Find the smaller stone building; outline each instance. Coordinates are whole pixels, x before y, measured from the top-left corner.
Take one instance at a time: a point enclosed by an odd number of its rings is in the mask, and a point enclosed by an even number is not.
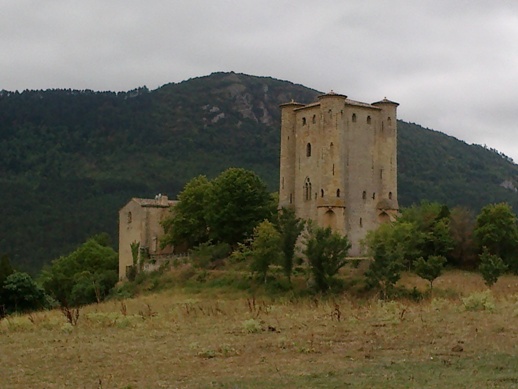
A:
[[[171,256],[173,249],[170,245],[162,249],[160,248],[160,240],[164,233],[160,222],[168,215],[171,207],[175,205],[178,201],[170,201],[166,195],[157,195],[154,199],[132,198],[119,212],[119,280],[127,279],[127,273],[133,265],[133,259],[131,247],[132,243],[139,243],[139,258],[147,258],[146,266],[160,263],[162,258]]]

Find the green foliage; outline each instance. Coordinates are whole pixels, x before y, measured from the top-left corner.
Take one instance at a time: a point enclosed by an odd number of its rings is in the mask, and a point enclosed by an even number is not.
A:
[[[271,197],[264,182],[254,173],[240,168],[230,168],[223,172],[213,180],[209,193],[208,199],[209,205],[206,210],[210,236],[214,241],[223,242],[234,245],[248,237],[251,237],[254,229],[262,220],[271,217]]]
[[[22,272],[14,272],[6,278],[3,284],[3,294],[5,299],[5,303],[7,311],[22,312],[40,309],[44,308],[46,303],[46,298],[44,290],[38,285],[37,285],[29,274]]]
[[[433,281],[440,276],[443,270],[447,260],[444,256],[436,255],[432,255],[425,260],[422,256],[417,260],[415,264],[415,271],[418,276],[430,282],[430,289],[434,288],[433,287]]]
[[[305,221],[296,217],[293,209],[284,208],[278,213],[277,223],[277,227],[280,233],[281,241],[281,247],[283,254],[283,259],[282,264],[285,276],[290,280],[293,269],[295,252],[296,243],[305,225]]]
[[[487,247],[488,252],[501,258],[511,271],[518,275],[518,232],[517,219],[510,206],[504,202],[499,204],[491,204],[484,207],[477,217],[474,235],[479,248]]]
[[[209,241],[201,244],[189,251],[190,256],[193,264],[196,267],[204,269],[209,269],[217,267],[219,262],[226,258],[230,255],[231,251],[231,246],[224,242],[215,244]]]
[[[329,228],[316,227],[309,224],[303,253],[308,260],[317,291],[322,292],[327,291],[337,283],[334,277],[345,264],[348,251],[351,246],[346,236],[343,236],[336,232],[334,232]]]
[[[503,274],[504,274],[508,267],[501,258],[496,255],[492,255],[486,247],[484,247],[480,259],[479,270],[483,277],[486,285],[490,287],[497,282],[498,278]]]
[[[465,311],[487,311],[492,312],[495,308],[495,302],[490,290],[487,290],[483,292],[477,292],[473,293],[467,297],[462,299]]]
[[[365,242],[368,248],[368,253],[373,259],[365,275],[370,286],[380,287],[383,294],[382,298],[387,298],[394,286],[400,278],[406,262],[410,261],[416,252],[416,242],[413,240],[415,235],[415,226],[410,223],[401,222],[392,224],[383,224],[376,230],[368,232]]]
[[[207,215],[207,210],[211,205],[208,198],[212,183],[204,176],[198,176],[189,181],[178,196],[179,203],[174,206],[169,217],[164,220],[162,224],[164,229],[165,235],[162,240],[162,246],[169,244],[175,246],[182,246],[193,247],[208,241],[209,237],[209,231],[206,219]]]
[[[473,232],[475,225],[475,219],[472,211],[464,207],[454,207],[450,214],[450,231],[454,244],[454,246],[449,256],[453,265],[468,268],[474,268],[476,261],[476,248],[473,236]]]
[[[252,272],[258,274],[266,283],[268,270],[270,265],[280,263],[282,258],[281,243],[281,235],[270,221],[265,220],[254,229],[254,237],[252,243],[252,249],[251,253],[252,259],[251,268]]]
[[[450,231],[450,212],[447,206],[436,203],[424,201],[418,205],[414,205],[403,210],[402,215],[398,222],[406,222],[411,223],[415,226],[414,237],[407,237],[415,243],[415,251],[414,256],[407,257],[407,262],[410,269],[414,260],[419,257],[438,256],[447,256],[456,245]]]
[[[89,239],[70,254],[59,258],[53,261],[50,267],[46,268],[42,273],[43,286],[47,292],[62,304],[77,305],[86,304],[103,300],[118,280],[118,255],[112,248],[103,246],[93,239]]]

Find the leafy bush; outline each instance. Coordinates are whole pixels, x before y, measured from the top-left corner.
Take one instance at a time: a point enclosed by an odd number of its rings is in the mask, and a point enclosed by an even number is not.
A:
[[[484,310],[492,312],[495,308],[495,304],[494,299],[491,293],[492,292],[488,290],[483,292],[477,292],[473,293],[467,297],[462,299],[463,305],[466,311],[471,311],[485,311]]]
[[[252,319],[245,320],[242,324],[243,324],[243,329],[248,333],[256,333],[261,332],[262,328],[261,323],[258,321],[252,318]]]
[[[310,224],[306,238],[304,253],[308,259],[317,291],[321,292],[325,292],[336,285],[334,277],[345,264],[348,251],[351,245],[346,237],[328,228],[315,227]]]
[[[201,244],[191,250],[190,251],[190,255],[193,266],[203,269],[212,269],[218,266],[218,262],[220,262],[224,259],[228,257],[231,252],[231,248],[229,244],[223,242],[223,243],[214,244],[210,241]]]
[[[483,252],[480,256],[480,261],[479,270],[481,273],[487,286],[490,287],[497,282],[498,278],[506,271],[508,267],[500,257],[496,255],[491,255],[486,247],[484,247]]]

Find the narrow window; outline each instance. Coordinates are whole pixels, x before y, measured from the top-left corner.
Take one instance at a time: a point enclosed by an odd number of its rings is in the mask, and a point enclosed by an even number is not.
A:
[[[374,200],[376,197],[375,191],[374,193],[373,191],[372,199]]]
[[[328,111],[329,116],[331,117],[332,115],[332,111],[330,108]]]
[[[335,175],[335,164],[333,164],[332,167],[332,175]]]
[[[306,147],[306,156],[309,157],[311,156],[311,145],[309,142]]]
[[[387,121],[388,123],[389,128],[391,125],[391,119],[392,118],[388,117]]]
[[[392,198],[392,192],[389,192],[388,197],[391,201]]]
[[[380,169],[380,179],[384,178],[383,177],[383,169]]]
[[[284,177],[282,177],[282,181],[281,188],[284,189]]]
[[[302,119],[302,125],[306,125],[306,119],[304,116]]]
[[[309,177],[305,179],[305,199],[307,200],[311,200],[312,186]]]
[[[128,212],[127,217],[127,222],[129,225],[132,221],[132,213],[130,212]]]
[[[313,115],[312,119],[312,123],[315,124],[316,122],[316,115]]]
[[[321,197],[324,197],[324,191],[325,190],[321,189]]]
[[[360,218],[359,223],[360,227],[363,227],[363,223],[362,218]]]
[[[357,120],[356,114],[354,112],[352,115],[352,122],[356,122]]]
[[[366,199],[366,191],[363,191],[362,195],[362,199]]]
[[[371,117],[369,116],[367,116],[367,124],[371,124]]]
[[[290,204],[292,204],[293,200],[293,195],[294,194],[290,193]]]
[[[318,195],[315,191],[315,195],[314,193],[315,197],[313,198],[317,199],[318,197]]]
[[[340,197],[340,189],[337,189],[336,193],[336,197]]]

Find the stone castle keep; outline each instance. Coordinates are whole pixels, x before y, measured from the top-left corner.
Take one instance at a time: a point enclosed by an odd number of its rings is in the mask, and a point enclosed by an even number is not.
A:
[[[393,219],[398,211],[397,192],[397,128],[396,113],[398,104],[386,99],[370,104],[349,100],[347,96],[331,93],[319,96],[317,102],[306,105],[294,102],[281,105],[281,141],[279,207],[292,207],[298,217],[315,221],[319,226],[328,227],[348,236],[352,245],[349,255],[354,256],[362,255],[361,241],[369,230],[375,229],[379,224]]]
[[[348,236],[352,246],[349,256],[362,256],[361,241],[369,230],[375,229],[380,223],[393,220],[398,211],[397,192],[397,143],[396,112],[398,104],[387,99],[370,104],[350,100],[346,96],[332,93],[319,96],[317,102],[306,105],[294,102],[281,105],[281,139],[279,207],[292,207],[299,218],[314,220],[319,226],[329,227]],[[164,233],[160,223],[176,202],[160,195],[152,199],[134,198],[119,211],[119,278],[124,280],[133,263],[130,244],[139,243],[140,255],[150,259],[143,270],[151,270],[172,253],[172,247],[161,248],[159,242]]]

